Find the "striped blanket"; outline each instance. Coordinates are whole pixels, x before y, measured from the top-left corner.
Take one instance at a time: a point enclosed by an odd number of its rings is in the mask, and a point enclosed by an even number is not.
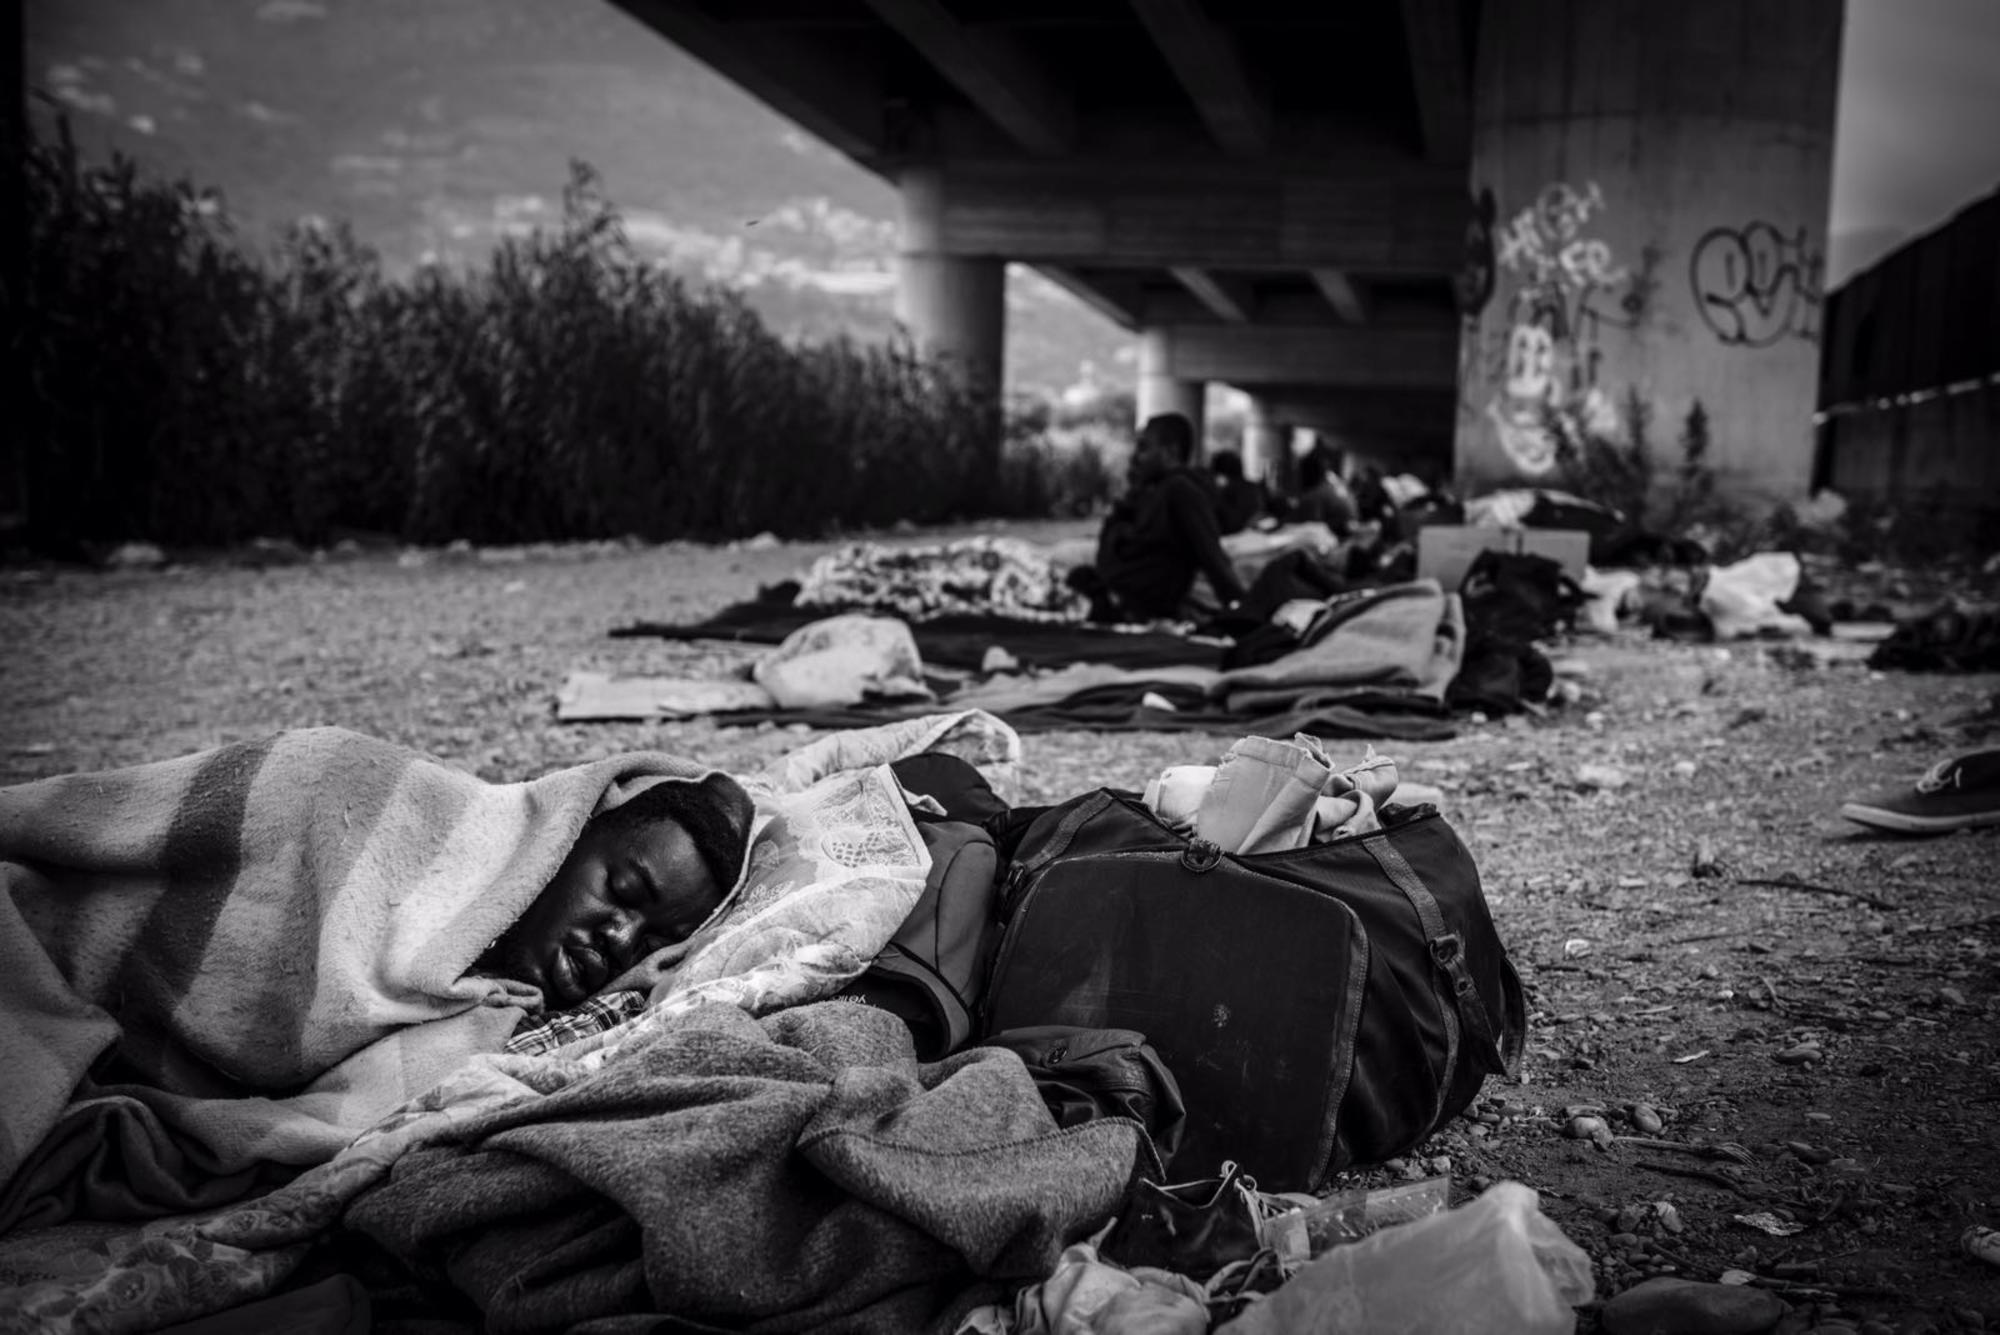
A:
[[[661,778],[700,778],[705,767],[656,752],[623,755],[517,784],[490,784],[419,753],[340,729],[297,730],[161,763],[0,788],[0,1119],[0,1233],[85,1211],[140,1214],[199,1208],[242,1193],[261,1164],[301,1166],[326,1160],[381,1116],[431,1087],[475,1052],[496,1051],[541,999],[533,987],[468,972],[478,955],[540,893],[593,811]],[[79,1203],[73,1193],[102,1188],[111,1198]]]

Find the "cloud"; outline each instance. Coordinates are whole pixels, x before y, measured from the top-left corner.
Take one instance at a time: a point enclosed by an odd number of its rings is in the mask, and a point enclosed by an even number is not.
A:
[[[269,23],[288,23],[324,19],[327,15],[327,7],[316,0],[268,0],[256,10],[256,17],[261,21]]]

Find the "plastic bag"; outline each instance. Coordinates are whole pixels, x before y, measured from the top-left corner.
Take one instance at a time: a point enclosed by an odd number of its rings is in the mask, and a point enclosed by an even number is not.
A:
[[[779,707],[788,709],[854,705],[866,698],[929,699],[933,696],[924,681],[920,657],[908,624],[893,618],[848,614],[813,622],[792,633],[778,648],[761,658],[753,667],[753,680],[766,689]]]
[[[1712,569],[1700,597],[1700,608],[1710,619],[1718,640],[1748,637],[1770,632],[1802,637],[1812,634],[1811,624],[1803,617],[1781,610],[1779,604],[1791,599],[1798,589],[1803,569],[1796,555],[1783,552],[1761,552],[1727,566]]]
[[[1575,1330],[1574,1307],[1594,1299],[1591,1259],[1539,1211],[1537,1193],[1522,1184],[1504,1181],[1465,1207],[1392,1227],[1349,1245],[1337,1246],[1301,1269],[1287,1284],[1219,1330],[1229,1335],[1565,1335]]]

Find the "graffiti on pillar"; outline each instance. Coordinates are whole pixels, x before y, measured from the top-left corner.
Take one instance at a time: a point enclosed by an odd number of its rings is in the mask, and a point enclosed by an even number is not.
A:
[[[1547,186],[1532,203],[1509,218],[1495,233],[1497,271],[1513,286],[1507,297],[1505,341],[1496,376],[1500,386],[1485,408],[1504,453],[1522,473],[1535,477],[1555,469],[1565,444],[1587,434],[1608,434],[1617,430],[1617,414],[1609,396],[1599,387],[1600,337],[1607,328],[1635,328],[1646,310],[1659,253],[1648,249],[1636,274],[1618,262],[1608,241],[1589,234],[1590,223],[1607,206],[1595,182],[1581,189],[1559,182]]]
[[[1714,227],[1695,246],[1690,263],[1690,280],[1697,311],[1716,337],[1724,344],[1754,348],[1768,347],[1788,337],[1818,342],[1824,266],[1823,255],[1811,246],[1803,224],[1788,236],[1769,222],[1755,221],[1740,227]]]
[[[1491,300],[1496,284],[1495,225],[1497,217],[1497,203],[1491,189],[1482,187],[1472,199],[1466,227],[1464,257],[1456,285],[1456,294],[1461,314],[1468,318],[1476,317]]]

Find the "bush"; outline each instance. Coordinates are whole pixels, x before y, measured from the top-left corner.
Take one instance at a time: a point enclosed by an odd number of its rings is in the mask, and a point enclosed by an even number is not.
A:
[[[410,541],[511,542],[620,536],[717,538],[769,530],[790,536],[993,512],[998,499],[995,412],[906,345],[787,344],[732,292],[696,287],[635,257],[587,167],[574,167],[559,231],[506,242],[477,270],[428,267],[397,281],[342,228],[298,227],[266,258],[240,245],[215,199],[187,184],[143,181],[129,160],[86,168],[65,128],[27,160],[29,242],[19,327],[31,396],[23,473],[30,540],[44,546],[138,538],[181,544],[229,543],[267,534],[317,544],[343,528],[392,533]],[[1074,493],[1078,466],[1040,462],[1051,506]]]

